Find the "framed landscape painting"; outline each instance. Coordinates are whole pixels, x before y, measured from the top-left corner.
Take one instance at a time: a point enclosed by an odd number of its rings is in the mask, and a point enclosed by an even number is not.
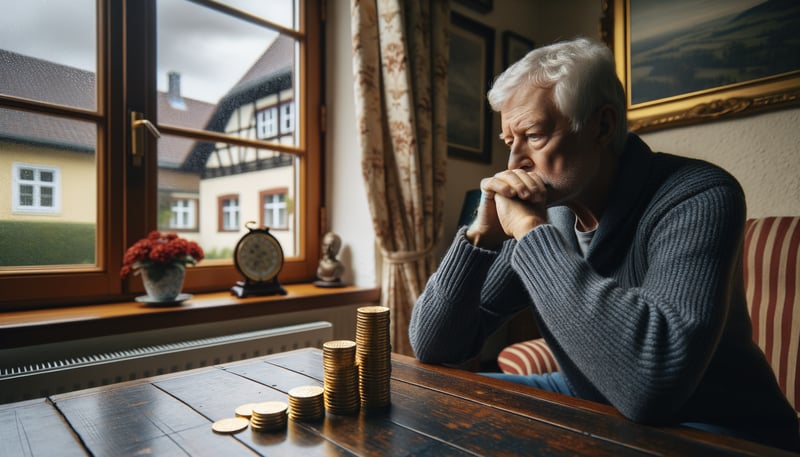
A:
[[[491,81],[494,58],[494,29],[455,13],[451,13],[450,45],[448,75],[447,129],[448,155],[486,163],[491,163],[491,144],[490,136],[492,117],[486,96]]]
[[[800,29],[800,2],[793,0],[710,0],[699,2],[692,0],[604,0],[603,36],[614,51],[617,69],[628,96],[628,116],[631,131],[646,131],[673,126],[691,124],[768,110],[800,105],[800,42],[796,30]]]

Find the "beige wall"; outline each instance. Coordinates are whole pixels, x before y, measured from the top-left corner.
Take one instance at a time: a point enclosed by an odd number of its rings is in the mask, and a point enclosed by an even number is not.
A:
[[[57,222],[95,223],[97,204],[97,173],[94,153],[89,153],[69,151],[3,142],[0,146],[0,204],[0,220],[23,220]],[[35,214],[13,213],[12,208],[12,163],[21,163],[59,168],[60,179],[61,211],[54,214]]]
[[[644,134],[643,138],[656,150],[705,159],[724,167],[738,178],[745,190],[749,217],[785,214],[800,215],[800,158],[798,152],[800,141],[800,109],[792,109],[732,120],[720,121]],[[329,2],[327,41],[327,102],[330,112],[326,148],[326,199],[331,229],[339,233],[344,241],[343,258],[348,268],[344,279],[369,287],[378,283],[374,236],[361,175],[360,158],[355,132],[350,35],[350,1]],[[560,39],[583,35],[599,38],[600,0],[561,0],[557,1],[495,0],[493,12],[486,14],[475,13],[454,2],[453,9],[494,28],[496,33],[495,68],[500,71],[502,30],[511,30],[529,38],[539,45]],[[478,187],[479,179],[505,167],[506,157],[502,145],[498,141],[493,148],[491,165],[479,164],[458,159],[449,160],[447,174],[447,201],[444,225],[445,238],[438,247],[437,254],[441,254],[448,245],[455,230],[465,190]],[[495,116],[494,129],[499,131],[499,120]]]

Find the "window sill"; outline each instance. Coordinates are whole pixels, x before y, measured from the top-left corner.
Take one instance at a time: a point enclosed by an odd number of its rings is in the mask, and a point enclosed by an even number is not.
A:
[[[318,288],[310,284],[290,284],[284,286],[288,295],[238,298],[227,292],[197,294],[180,306],[170,307],[152,307],[135,301],[106,304],[35,310],[0,312],[0,347],[9,348],[64,341],[80,338],[95,337],[124,333],[271,315],[291,312],[335,307],[349,304],[378,302],[380,298],[380,289],[349,286],[340,288]]]

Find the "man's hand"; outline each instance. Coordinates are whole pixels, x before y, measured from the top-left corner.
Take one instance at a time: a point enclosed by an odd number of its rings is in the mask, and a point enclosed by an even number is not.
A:
[[[495,249],[506,239],[511,237],[519,239],[535,227],[547,222],[546,204],[547,200],[547,186],[540,176],[519,169],[503,171],[481,181],[482,198],[476,219],[467,232],[467,236],[475,245]]]

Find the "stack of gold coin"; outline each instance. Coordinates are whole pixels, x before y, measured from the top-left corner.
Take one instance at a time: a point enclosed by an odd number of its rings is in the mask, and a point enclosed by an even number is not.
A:
[[[378,306],[366,306],[357,309],[356,345],[357,344],[356,359],[359,369],[359,388],[362,408],[369,409],[389,406],[390,400],[391,356],[390,333],[390,315],[389,308]]]
[[[317,386],[300,386],[292,389],[288,392],[289,408],[289,417],[294,420],[305,421],[315,421],[323,419],[325,414],[324,399],[324,391],[323,387]]]
[[[270,401],[266,402],[258,403],[252,405],[251,409],[250,426],[252,430],[260,432],[277,431],[286,429],[287,423],[287,414],[288,406],[285,402],[277,401]]]
[[[339,415],[351,415],[359,413],[360,403],[358,377],[358,368],[356,364],[356,342],[348,340],[336,340],[323,343],[324,393],[324,399],[326,412]]]

